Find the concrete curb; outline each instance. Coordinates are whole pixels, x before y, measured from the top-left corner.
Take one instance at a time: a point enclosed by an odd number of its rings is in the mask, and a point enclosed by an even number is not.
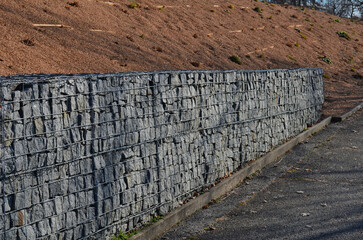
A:
[[[139,233],[130,238],[132,240],[150,240],[154,239],[171,228],[180,221],[191,215],[195,212],[200,209],[211,201],[229,192],[244,179],[251,174],[261,169],[283,155],[299,143],[306,140],[310,136],[315,133],[320,131],[332,122],[332,117],[329,117],[300,134],[286,143],[278,147],[274,150],[268,153],[262,157],[254,161],[244,168],[235,173],[230,177],[224,180],[209,191],[192,200],[183,206],[173,211],[161,220],[146,228]]]
[[[356,112],[363,107],[363,102],[361,103],[354,108],[348,112],[341,116],[334,116],[332,117],[332,121],[333,123],[338,122],[340,122],[344,120]]]

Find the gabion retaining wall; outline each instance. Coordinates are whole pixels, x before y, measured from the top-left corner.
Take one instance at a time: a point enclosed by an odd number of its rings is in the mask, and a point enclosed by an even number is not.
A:
[[[1,115],[0,186],[0,239],[93,239],[112,235],[120,230],[127,231],[147,222],[154,216],[166,214],[194,193],[237,170],[245,163],[262,155],[278,144],[300,132],[319,119],[323,100],[322,69],[295,69],[290,70],[236,71],[197,71],[64,75],[37,75],[0,77]]]

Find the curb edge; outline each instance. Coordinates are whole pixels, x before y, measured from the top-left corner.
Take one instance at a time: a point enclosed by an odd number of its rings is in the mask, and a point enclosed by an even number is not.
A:
[[[354,108],[341,116],[333,116],[331,121],[334,123],[343,121],[344,120],[356,112],[360,109],[363,108],[363,102],[359,104]]]
[[[139,233],[130,238],[130,240],[151,240],[156,238],[170,229],[180,221],[186,218],[194,213],[210,202],[211,200],[219,197],[227,193],[237,186],[241,181],[251,174],[263,168],[285,154],[289,150],[315,133],[319,132],[331,123],[333,118],[329,117],[322,121],[280,146],[235,173],[231,176],[212,188],[207,192],[192,200],[183,206],[172,211],[161,220],[146,228]]]

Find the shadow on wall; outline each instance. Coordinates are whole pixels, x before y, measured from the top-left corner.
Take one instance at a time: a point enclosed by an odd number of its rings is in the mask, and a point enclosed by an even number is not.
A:
[[[259,157],[278,144],[302,131],[320,118],[320,112],[323,102],[323,92],[322,69],[306,69],[288,70],[148,72],[142,73],[59,75],[39,75],[0,77],[1,91],[2,141],[0,161],[1,165],[1,210],[0,235],[7,239],[51,237],[77,238],[102,237],[116,233],[120,230],[128,231],[148,222],[153,216],[166,214],[199,191],[210,186],[239,168],[244,163]]]

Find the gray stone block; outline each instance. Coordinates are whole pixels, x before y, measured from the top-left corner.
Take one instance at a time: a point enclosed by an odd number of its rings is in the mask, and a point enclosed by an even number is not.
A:
[[[19,174],[24,181],[12,182],[2,182],[6,197],[3,208],[7,212],[13,212],[4,225],[7,229],[19,222],[15,210],[24,209],[29,217],[27,225],[20,227],[17,232],[18,238],[23,239],[27,236],[26,229],[32,239],[37,233],[39,239],[50,239],[56,236],[47,234],[58,232],[57,237],[65,239],[86,236],[92,233],[109,234],[117,228],[103,229],[106,225],[137,215],[121,224],[125,228],[132,228],[147,220],[149,215],[140,213],[164,203],[158,211],[164,215],[186,197],[190,190],[211,182],[236,169],[241,163],[259,156],[283,140],[298,133],[320,117],[319,111],[323,102],[323,85],[320,70],[307,70],[284,71],[185,72],[134,74],[127,75],[119,74],[107,76],[92,74],[84,76],[64,77],[30,85],[22,84],[13,92],[2,88],[5,103],[2,111],[8,122],[3,124],[5,149],[2,154],[4,174],[11,174],[33,169],[36,176]],[[291,114],[284,112],[312,106],[314,107]],[[31,224],[39,221],[40,230],[34,228]],[[91,223],[84,223],[83,219],[90,219]]]
[[[39,236],[39,237],[47,235],[51,233],[50,222],[49,224],[49,219],[44,219],[46,220],[41,220],[41,221],[37,223],[37,230],[38,228],[37,236]]]

